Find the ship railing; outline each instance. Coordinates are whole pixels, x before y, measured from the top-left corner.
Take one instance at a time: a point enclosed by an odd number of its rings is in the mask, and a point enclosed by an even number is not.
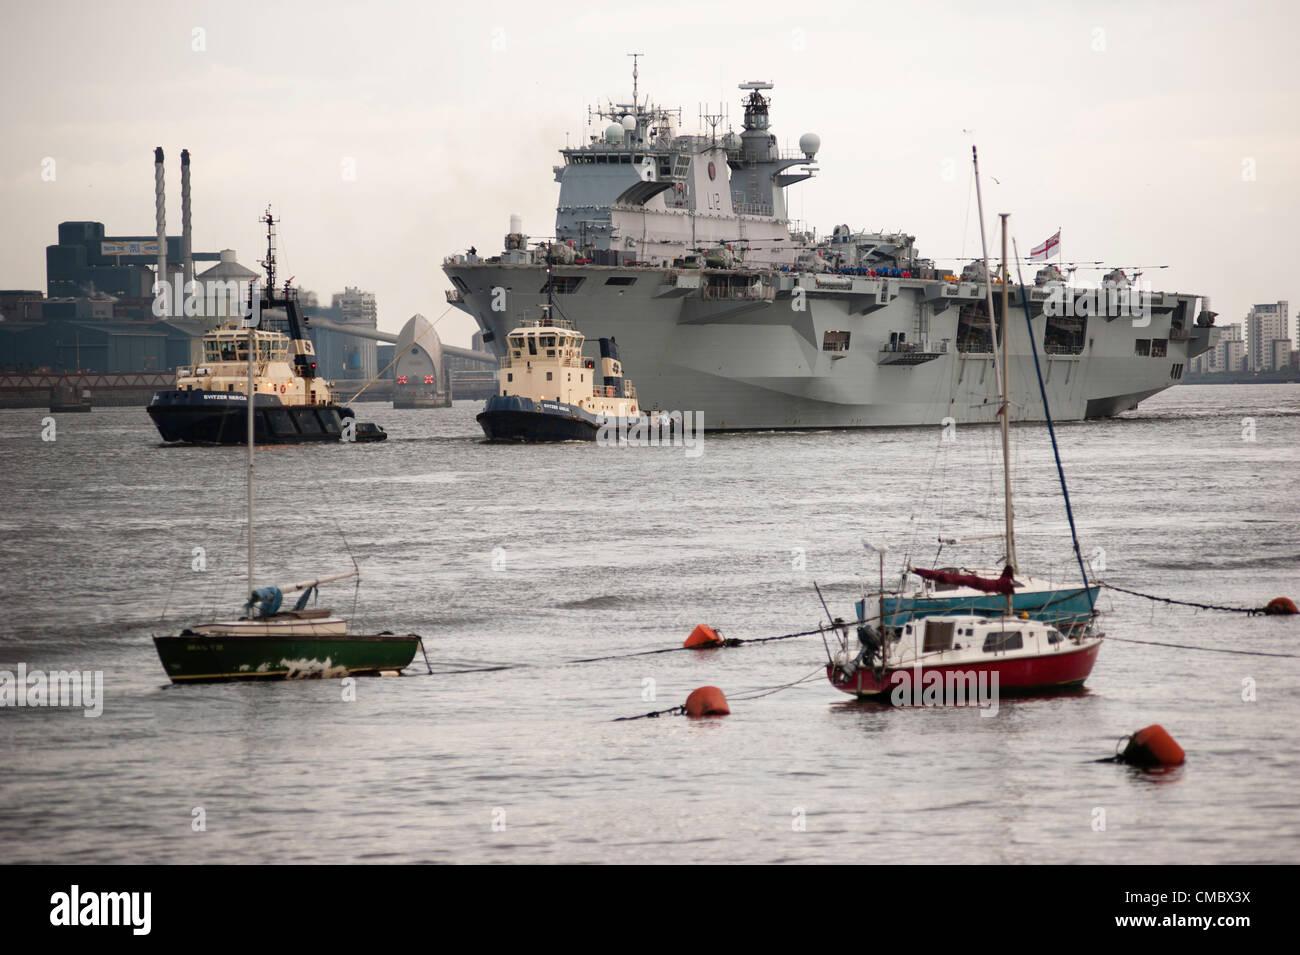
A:
[[[881,345],[880,351],[886,353],[934,353],[943,354],[948,352],[948,339],[936,341],[922,341],[886,342]]]
[[[1044,353],[1051,355],[1081,355],[1084,347],[1082,342],[1076,343],[1054,342],[1045,342],[1043,347]]]

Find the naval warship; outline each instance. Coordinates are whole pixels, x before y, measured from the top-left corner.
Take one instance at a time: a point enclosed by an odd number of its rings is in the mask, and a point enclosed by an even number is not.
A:
[[[449,302],[473,316],[495,353],[505,358],[508,334],[552,296],[566,317],[592,337],[619,340],[644,405],[702,413],[711,430],[834,428],[994,422],[997,414],[984,265],[975,260],[956,274],[921,256],[911,234],[857,231],[841,224],[822,237],[791,227],[786,190],[815,176],[820,137],[804,133],[795,154],[782,152],[770,128],[771,82],[743,82],[743,131],[680,134],[680,109],[663,109],[638,93],[634,66],[632,99],[593,110],[604,130],[560,151],[564,162],[553,169],[560,191],[553,236],[532,242],[515,215],[499,255],[457,254],[444,259]],[[1204,296],[1137,290],[1122,270],[1111,271],[1098,289],[1071,286],[1056,266],[1039,268],[1033,286],[1013,287],[1008,366],[1012,393],[1036,396],[1010,409],[1015,421],[1043,420],[1022,296],[1027,296],[1052,416],[1061,421],[1112,416],[1179,382],[1189,360],[1207,350],[1214,317]]]

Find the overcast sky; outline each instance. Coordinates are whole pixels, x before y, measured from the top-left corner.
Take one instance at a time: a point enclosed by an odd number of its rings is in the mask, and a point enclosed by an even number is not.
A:
[[[394,332],[416,311],[433,320],[446,310],[441,259],[468,246],[495,253],[515,211],[534,237],[552,233],[558,187],[550,171],[567,136],[583,137],[587,104],[631,95],[630,52],[641,52],[640,87],[661,105],[683,108],[683,130],[695,131],[700,103],[725,103],[739,128],[740,81],[772,80],[772,132],[792,147],[807,130],[821,135],[820,177],[790,189],[790,212],[823,232],[837,224],[914,233],[922,254],[952,263],[979,250],[969,171],[970,144],[980,146],[988,218],[1007,210],[1023,252],[1061,227],[1064,257],[1146,267],[1155,288],[1209,294],[1221,324],[1240,320],[1251,303],[1287,299],[1300,310],[1300,67],[1296,60],[1300,5],[1292,3],[1096,2],[1081,5],[1034,3],[681,3],[627,4],[367,2],[1,2],[4,10],[0,42],[0,288],[45,288],[44,252],[63,220],[103,220],[110,235],[154,233],[152,149],[167,150],[168,232],[180,234],[179,152],[191,149],[195,250],[233,249],[253,268],[263,252],[258,217],[269,202],[281,218],[281,273],[324,297],[351,284],[377,293],[380,327]],[[466,345],[475,324],[455,310],[437,324],[445,341]]]

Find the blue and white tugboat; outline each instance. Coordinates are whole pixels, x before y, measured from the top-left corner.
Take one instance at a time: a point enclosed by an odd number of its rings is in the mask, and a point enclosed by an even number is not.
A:
[[[275,293],[274,220],[268,212],[264,220],[268,226],[267,284],[257,303],[264,321],[270,309],[284,310],[289,334],[263,327],[250,331],[233,325],[208,332],[203,339],[203,361],[194,367],[178,367],[175,388],[155,393],[147,410],[164,441],[206,444],[240,444],[245,440],[249,387],[246,373],[251,339],[255,344],[253,384],[256,444],[385,440],[388,434],[372,423],[357,424],[352,410],[336,401],[330,382],[318,376],[314,346],[307,336],[294,291],[286,285],[281,296]]]
[[[616,342],[611,338],[599,340],[601,366],[598,373],[594,359],[583,356],[584,336],[566,319],[552,317],[552,304],[541,305],[541,317],[511,330],[507,338],[507,351],[501,361],[499,394],[489,399],[477,419],[489,440],[537,442],[594,441],[604,426],[608,433],[618,433],[623,422],[641,417],[634,387],[624,378]]]

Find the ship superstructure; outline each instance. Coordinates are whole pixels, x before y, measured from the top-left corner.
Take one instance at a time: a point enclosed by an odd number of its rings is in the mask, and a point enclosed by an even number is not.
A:
[[[563,149],[554,241],[532,243],[515,216],[500,255],[451,255],[442,266],[454,285],[447,298],[475,318],[499,356],[506,357],[508,333],[552,295],[568,318],[594,338],[618,338],[646,405],[705,413],[711,429],[855,427],[992,421],[995,414],[985,271],[977,261],[955,273],[921,256],[911,234],[859,231],[842,224],[823,237],[791,229],[785,190],[814,176],[820,137],[803,134],[796,155],[782,153],[770,128],[770,82],[742,83],[744,115],[741,133],[680,134],[680,111],[663,109],[638,96],[594,111],[608,126],[584,144]],[[1059,270],[1042,268],[1027,293],[1054,418],[1068,420],[1114,415],[1179,381],[1188,360],[1206,350],[1214,315],[1198,295],[1138,291],[1118,269],[1106,277],[1102,290],[1067,286]],[[1037,394],[1027,327],[1011,322],[1008,374],[1015,394]],[[1012,407],[1014,420],[1042,420],[1042,401],[1033,400]],[[1020,289],[1013,288],[1010,307],[1022,315]]]

